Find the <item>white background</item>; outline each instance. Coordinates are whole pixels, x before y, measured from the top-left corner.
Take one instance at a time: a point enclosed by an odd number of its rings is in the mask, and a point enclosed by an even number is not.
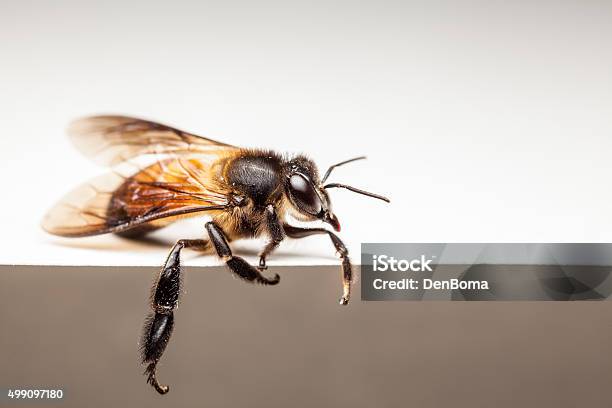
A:
[[[103,171],[78,154],[63,133],[68,122],[79,116],[100,113],[119,113],[147,117],[236,145],[309,153],[323,169],[333,162],[366,153],[370,159],[338,170],[332,179],[389,195],[393,203],[389,205],[336,189],[331,192],[343,235],[357,261],[360,242],[609,242],[612,232],[610,179],[612,136],[612,4],[604,2],[368,2],[364,3],[212,2],[6,2],[0,2],[0,161],[2,246],[0,264],[92,264],[158,265],[169,249],[168,245],[137,244],[112,236],[68,240],[47,236],[38,226],[45,211],[70,188]],[[284,245],[270,264],[336,263],[328,239],[319,237]],[[203,235],[201,220],[159,235],[169,240]],[[214,257],[190,257],[189,264],[218,263]]]

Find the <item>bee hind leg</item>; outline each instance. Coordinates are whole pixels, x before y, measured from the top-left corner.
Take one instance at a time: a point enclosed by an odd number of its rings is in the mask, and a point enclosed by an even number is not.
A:
[[[174,325],[174,317],[173,313],[178,304],[181,281],[180,251],[184,248],[191,248],[204,251],[210,248],[210,241],[204,240],[179,240],[173,247],[161,271],[152,293],[152,306],[153,312],[147,318],[145,322],[141,344],[142,352],[142,363],[147,365],[145,372],[147,376],[147,382],[153,386],[160,394],[166,394],[169,390],[169,386],[160,384],[156,375],[156,367],[165,350],[172,333]]]
[[[266,277],[242,258],[233,255],[224,232],[213,222],[208,222],[205,226],[211,241],[219,257],[223,259],[226,264],[233,273],[240,278],[247,281],[259,283],[265,285],[275,285],[280,281],[280,277],[277,273],[271,278]]]
[[[284,223],[283,228],[288,237],[297,239],[319,234],[327,234],[330,238],[334,246],[342,261],[342,272],[343,294],[339,301],[340,305],[347,305],[349,302],[351,293],[352,275],[352,269],[349,257],[348,251],[345,245],[336,234],[323,228],[301,228],[292,226]]]

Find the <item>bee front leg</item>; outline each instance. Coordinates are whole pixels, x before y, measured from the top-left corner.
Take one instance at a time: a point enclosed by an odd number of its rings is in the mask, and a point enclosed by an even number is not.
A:
[[[226,264],[232,272],[240,278],[247,281],[259,283],[265,285],[276,285],[280,280],[280,276],[276,273],[273,278],[268,278],[262,275],[257,269],[252,266],[241,257],[233,256],[232,252],[225,235],[221,228],[213,222],[208,222],[205,226],[211,241],[213,244],[218,255]]]
[[[285,237],[285,233],[283,227],[278,218],[277,213],[273,205],[268,205],[265,210],[266,222],[266,226],[271,239],[264,248],[260,255],[259,265],[258,269],[261,271],[267,269],[266,263],[266,259],[269,254],[276,249]]]
[[[169,387],[158,382],[156,375],[156,366],[164,352],[172,333],[174,324],[174,317],[173,312],[178,304],[181,281],[180,251],[184,248],[192,248],[205,251],[210,247],[210,242],[205,240],[179,240],[172,249],[163,267],[152,293],[152,305],[153,313],[148,316],[145,322],[141,344],[142,350],[142,362],[147,365],[145,372],[147,376],[147,382],[153,386],[161,395],[169,392]]]
[[[352,278],[352,269],[347,249],[345,245],[336,234],[323,228],[301,228],[292,226],[288,224],[284,224],[283,227],[287,236],[291,238],[303,238],[311,235],[322,234],[327,234],[330,238],[334,246],[342,261],[342,271],[343,293],[339,301],[340,305],[347,305],[350,299]]]

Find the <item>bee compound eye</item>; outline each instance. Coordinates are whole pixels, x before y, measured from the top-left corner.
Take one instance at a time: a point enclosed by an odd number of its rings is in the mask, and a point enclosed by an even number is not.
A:
[[[299,174],[294,174],[289,179],[291,195],[299,208],[309,214],[316,215],[320,213],[322,209],[322,204],[311,182],[303,176]]]

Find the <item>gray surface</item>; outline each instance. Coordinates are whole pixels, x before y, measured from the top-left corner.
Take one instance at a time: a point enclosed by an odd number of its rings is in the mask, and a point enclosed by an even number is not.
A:
[[[168,396],[158,396],[144,381],[138,361],[137,344],[149,289],[155,270],[148,268],[131,269],[4,267],[0,268],[0,386],[60,386],[66,391],[64,406],[79,407],[139,406],[154,407],[208,406],[291,407],[331,406],[336,407],[545,407],[612,407],[612,354],[612,304],[608,302],[360,302],[357,296],[347,309],[335,304],[340,293],[339,273],[337,268],[298,268],[278,271],[283,279],[275,288],[255,287],[239,282],[222,269],[188,269],[184,300],[177,314],[177,329],[161,365],[160,378],[172,386]]]

